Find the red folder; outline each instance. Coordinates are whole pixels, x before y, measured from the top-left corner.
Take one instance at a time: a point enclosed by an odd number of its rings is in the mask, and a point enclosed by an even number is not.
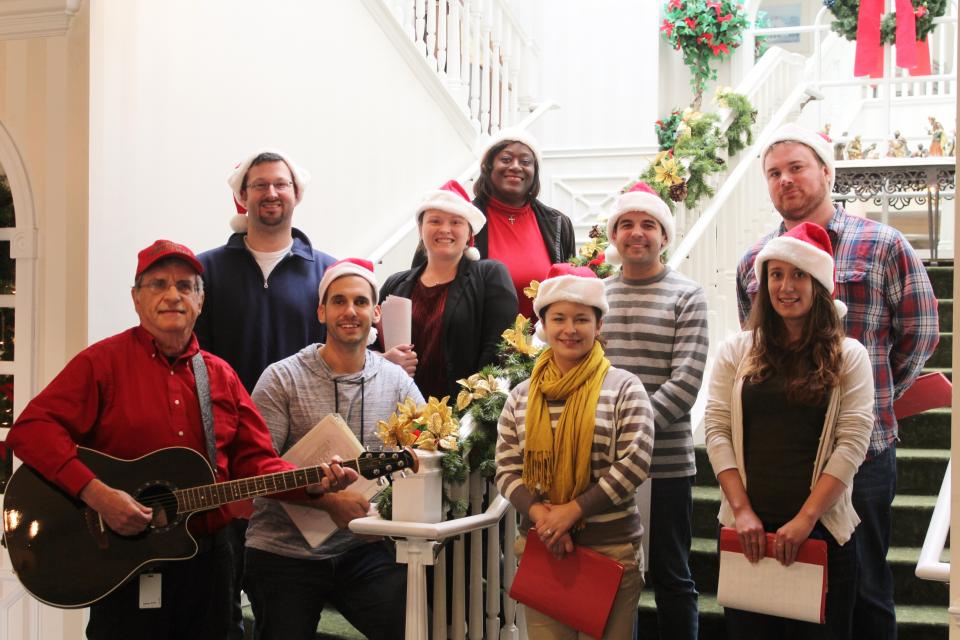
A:
[[[919,376],[915,381],[899,399],[894,402],[894,410],[897,420],[931,409],[952,406],[952,385],[949,379],[942,373],[936,372]]]
[[[744,554],[735,528],[722,527],[720,537],[720,573],[718,581],[717,603],[723,606],[770,615],[808,621],[822,624],[825,619],[825,609],[827,586],[827,544],[824,540],[809,539],[800,546],[795,562],[786,568],[775,557],[775,535],[767,532],[765,555],[758,563],[749,563]]]
[[[573,552],[558,559],[549,551],[532,528],[528,534],[524,552],[510,590],[510,597],[562,623],[599,640],[601,638],[624,572],[622,564],[586,547],[576,546]]]

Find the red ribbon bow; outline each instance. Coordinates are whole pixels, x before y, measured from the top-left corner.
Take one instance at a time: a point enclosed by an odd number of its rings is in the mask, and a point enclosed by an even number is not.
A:
[[[881,77],[883,72],[883,49],[880,38],[880,26],[885,0],[861,0],[858,13],[857,42],[854,75],[859,76]],[[896,0],[896,65],[902,68],[912,69],[918,65],[918,57],[916,31],[916,17],[911,0]]]

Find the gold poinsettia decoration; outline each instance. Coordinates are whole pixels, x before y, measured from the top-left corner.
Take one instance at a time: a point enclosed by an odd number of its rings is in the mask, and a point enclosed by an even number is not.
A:
[[[524,288],[523,292],[526,297],[530,299],[535,299],[539,286],[539,281],[531,280],[529,286]]]
[[[656,182],[668,186],[682,183],[683,179],[679,175],[679,167],[675,159],[670,156],[669,152],[664,151],[657,156],[654,166],[655,176],[654,178]]]
[[[462,411],[471,404],[474,399],[481,399],[498,390],[498,381],[493,375],[483,375],[476,373],[465,379],[457,380],[457,383],[464,388],[458,394],[456,405],[458,411]]]
[[[452,408],[448,406],[449,396],[445,396],[439,400],[431,396],[426,404],[419,406],[409,397],[397,405],[397,411],[385,421],[378,421],[378,437],[388,446],[412,447],[432,451],[439,449],[454,450],[458,449],[459,433],[459,423],[453,416]]]
[[[583,257],[591,259],[593,258],[603,250],[604,242],[603,244],[599,238],[593,238],[582,246],[579,253]]]
[[[528,337],[530,333],[530,322],[524,315],[518,314],[513,327],[506,329],[500,336],[516,351],[524,355],[533,356],[539,352],[539,348],[533,346],[530,342]]]
[[[730,107],[727,99],[729,95],[733,93],[732,87],[727,86],[721,86],[717,88],[713,101],[721,108],[729,109]]]

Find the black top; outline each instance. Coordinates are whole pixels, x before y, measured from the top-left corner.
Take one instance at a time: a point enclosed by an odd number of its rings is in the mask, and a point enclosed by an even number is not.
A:
[[[742,392],[743,412],[743,438],[746,487],[752,508],[766,527],[779,526],[794,518],[809,495],[815,460],[826,416],[827,398],[816,406],[793,404],[788,402],[782,378],[774,377],[756,385],[745,379]]]
[[[456,380],[471,375],[487,365],[496,362],[497,349],[503,331],[513,324],[518,312],[518,301],[513,283],[505,266],[497,260],[472,261],[463,257],[459,263],[457,275],[450,285],[443,313],[442,327],[448,391],[454,401],[459,389]],[[389,295],[411,298],[414,286],[426,266],[421,266],[394,274],[387,279],[380,291],[380,303]]]

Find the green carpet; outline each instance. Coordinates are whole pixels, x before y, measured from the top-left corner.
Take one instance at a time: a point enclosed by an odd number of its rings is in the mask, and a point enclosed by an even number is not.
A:
[[[317,631],[316,640],[365,640],[365,636],[358,631],[334,608],[328,605],[324,609]],[[244,626],[244,640],[252,640],[254,622],[251,608],[248,606],[243,608]]]

